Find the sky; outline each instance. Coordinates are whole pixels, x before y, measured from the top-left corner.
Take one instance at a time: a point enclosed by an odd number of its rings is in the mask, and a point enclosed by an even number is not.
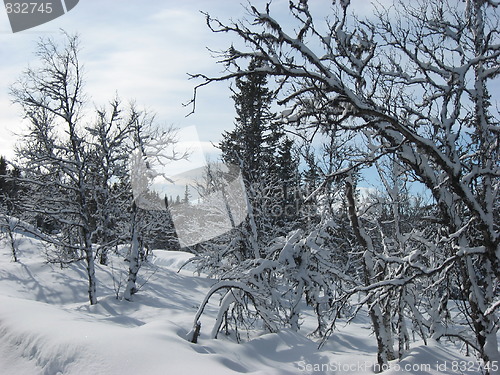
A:
[[[149,0],[145,1],[121,0],[80,0],[77,6],[64,15],[52,21],[24,31],[13,33],[6,12],[0,9],[0,154],[10,160],[15,160],[14,148],[26,126],[22,118],[21,107],[12,103],[9,88],[28,66],[36,65],[35,47],[40,38],[52,37],[57,41],[65,42],[61,30],[71,35],[79,34],[81,49],[79,57],[84,70],[84,88],[87,99],[87,109],[100,108],[118,96],[124,104],[134,100],[138,108],[143,108],[156,115],[156,125],[166,128],[172,126],[179,129],[180,142],[176,146],[179,151],[187,150],[190,154],[188,163],[179,162],[168,165],[168,174],[176,183],[166,192],[172,196],[183,195],[186,184],[192,185],[195,178],[182,172],[198,169],[208,161],[216,161],[220,151],[213,146],[220,141],[223,131],[234,129],[235,110],[228,82],[212,84],[199,91],[196,102],[196,111],[186,118],[193,108],[182,106],[192,98],[194,88],[197,82],[189,79],[188,73],[202,73],[215,76],[223,72],[223,68],[210,51],[221,51],[234,44],[238,47],[239,41],[232,35],[211,32],[207,26],[201,10],[225,21],[242,19],[248,16],[246,1],[214,0]],[[273,17],[279,19],[288,13],[288,0],[273,0],[271,10]],[[311,9],[321,16],[325,15],[324,6],[332,6],[329,0],[311,1]],[[353,0],[353,5],[360,14],[366,13],[367,0]],[[264,10],[266,1],[256,0],[251,3]]]
[[[205,11],[225,21],[245,18],[248,14],[244,6],[245,1],[215,0],[149,0],[145,1],[129,0],[80,0],[77,6],[66,14],[50,22],[22,32],[12,33],[6,12],[0,9],[0,154],[12,160],[14,156],[14,145],[23,129],[22,115],[19,107],[12,104],[8,93],[9,87],[21,74],[26,67],[37,62],[34,53],[37,41],[42,37],[51,37],[62,41],[61,29],[70,34],[78,33],[81,41],[80,61],[84,67],[88,108],[101,107],[118,95],[124,103],[134,100],[137,106],[156,114],[156,122],[162,126],[173,126],[180,129],[188,129],[187,134],[194,134],[193,138],[198,138],[205,157],[212,161],[217,158],[218,152],[212,145],[220,142],[222,131],[233,129],[235,113],[228,82],[212,84],[203,88],[198,94],[195,114],[185,117],[193,109],[182,106],[191,99],[196,82],[188,79],[188,73],[220,74],[223,70],[207,47],[213,50],[224,50],[237,41],[233,35],[210,32],[200,11]],[[374,15],[369,0],[351,0],[351,10],[361,17]],[[286,13],[288,0],[273,0],[271,8],[272,15],[279,20]],[[309,2],[315,16],[326,16],[325,6],[331,6],[331,0],[314,0]],[[261,9],[265,8],[266,0],[255,0],[251,2]],[[393,0],[377,0],[384,5],[390,4]]]
[[[206,151],[210,153],[210,142],[218,142],[222,129],[231,129],[234,117],[234,110],[227,83],[204,90],[198,98],[196,113],[186,118],[191,109],[181,105],[191,99],[195,82],[188,79],[187,73],[205,72],[215,74],[221,70],[206,48],[223,49],[230,45],[227,37],[212,34],[205,25],[204,16],[198,11],[203,10],[216,14],[238,18],[244,15],[244,10],[239,3],[230,1],[151,1],[81,0],[75,8],[66,14],[50,22],[19,33],[12,33],[6,13],[0,10],[0,129],[1,133],[0,154],[13,158],[13,143],[22,129],[20,108],[12,104],[8,92],[9,87],[29,64],[35,64],[34,50],[40,37],[53,37],[57,40],[63,40],[60,30],[64,30],[70,34],[79,33],[82,50],[79,61],[84,65],[85,87],[89,107],[105,105],[117,95],[126,103],[132,100],[140,107],[157,114],[156,119],[160,126],[172,125],[179,128],[195,126]]]
[[[236,41],[228,35],[210,32],[200,11],[205,11],[224,20],[237,20],[246,16],[247,12],[240,1],[218,0],[150,0],[144,1],[122,0],[80,0],[77,6],[66,14],[50,22],[22,32],[12,33],[6,12],[0,11],[0,154],[11,160],[14,156],[14,144],[23,128],[20,108],[12,103],[8,93],[9,87],[21,74],[26,67],[37,62],[34,53],[37,41],[42,37],[51,37],[62,41],[61,29],[70,34],[78,33],[81,40],[80,62],[84,65],[86,91],[89,108],[103,106],[118,95],[124,103],[134,100],[138,106],[156,114],[157,123],[162,126],[172,125],[178,128],[195,127],[205,153],[209,159],[216,158],[217,150],[210,145],[219,141],[223,130],[232,130],[235,115],[234,106],[229,89],[229,83],[214,84],[201,90],[197,98],[196,111],[193,115],[185,117],[192,110],[182,105],[191,99],[196,82],[188,79],[187,73],[203,73],[216,75],[223,70],[208,50],[224,50]],[[288,0],[274,0],[271,9],[278,13],[287,9]],[[366,12],[366,0],[353,0],[353,5],[361,13]],[[331,1],[313,1],[312,7],[323,6]],[[255,0],[254,4],[263,9],[267,1]]]

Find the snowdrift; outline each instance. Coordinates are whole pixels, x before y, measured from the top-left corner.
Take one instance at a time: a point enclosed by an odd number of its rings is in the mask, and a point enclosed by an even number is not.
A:
[[[256,337],[240,345],[225,337],[215,340],[207,339],[217,311],[217,301],[208,307],[202,322],[202,333],[198,344],[193,344],[185,339],[199,303],[215,281],[195,274],[189,266],[178,271],[192,255],[187,253],[156,250],[150,262],[141,269],[141,289],[132,302],[117,299],[124,285],[126,264],[116,256],[109,267],[98,266],[98,305],[90,306],[87,301],[84,264],[75,263],[62,267],[57,264],[48,264],[44,255],[49,245],[34,237],[17,234],[19,263],[12,262],[10,249],[6,241],[0,244],[0,375],[59,375],[216,374],[220,375],[244,373],[268,375],[307,374],[373,374],[376,358],[376,343],[371,333],[368,317],[362,313],[350,324],[336,333],[320,351],[317,343],[306,335],[314,330],[314,318],[306,315],[300,332],[284,331],[276,334],[256,333]],[[463,374],[478,374],[474,358],[462,356],[457,350],[433,342],[426,346],[416,342],[413,348],[401,362],[394,361],[384,374],[456,374],[456,364],[468,362],[469,366]]]

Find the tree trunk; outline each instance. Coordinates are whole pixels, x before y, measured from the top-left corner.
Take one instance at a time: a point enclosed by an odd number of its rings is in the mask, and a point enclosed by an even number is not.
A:
[[[138,222],[137,224],[138,209],[135,203],[133,205],[132,230],[132,236],[131,247],[129,257],[129,267],[128,280],[126,288],[124,292],[124,299],[130,301],[133,294],[137,293],[137,288],[136,284],[137,276],[140,266],[139,254],[140,252],[140,245],[138,231]]]
[[[389,318],[384,314],[381,302],[369,297],[367,302],[370,307],[369,313],[372,323],[373,328],[377,341],[377,358],[380,369],[387,367],[388,362],[395,359],[393,344],[392,330]],[[363,229],[356,211],[354,193],[354,188],[351,177],[348,177],[345,182],[346,186],[346,196],[348,204],[348,210],[349,216],[353,230],[360,244],[365,250],[363,257],[365,285],[368,286],[377,281],[377,271],[373,257],[375,253],[371,239],[369,237]]]
[[[18,262],[19,261],[17,251],[17,245],[16,241],[15,234],[14,232],[18,222],[17,219],[13,219],[12,217],[6,217],[7,224],[6,227],[8,234],[11,248],[12,252],[12,257],[14,262]]]
[[[94,253],[92,248],[92,244],[90,240],[90,236],[85,229],[83,235],[85,239],[85,251],[86,267],[88,279],[88,295],[90,304],[93,305],[97,304],[96,289],[96,281],[95,270]]]

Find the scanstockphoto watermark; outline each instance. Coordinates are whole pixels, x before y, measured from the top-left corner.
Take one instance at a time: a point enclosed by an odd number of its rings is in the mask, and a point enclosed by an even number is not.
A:
[[[182,246],[193,246],[216,237],[232,230],[244,221],[248,214],[247,195],[241,172],[237,166],[231,165],[223,165],[219,167],[228,170],[232,170],[232,178],[221,180],[219,186],[202,196],[196,197],[191,196],[190,200],[171,206],[165,204],[167,197],[181,194],[184,189],[190,186],[196,186],[202,179],[208,165],[195,126],[179,129],[175,137],[175,141],[170,137],[156,139],[151,143],[132,152],[129,161],[129,166],[132,189],[136,204],[142,209],[149,210],[168,210],[176,231],[177,236]],[[183,155],[187,157],[178,157]]]
[[[305,374],[309,374],[331,372],[339,374],[379,373],[387,371],[404,374],[413,373],[428,373],[432,372],[445,373],[449,372],[464,375],[470,375],[483,373],[486,371],[497,372],[499,369],[499,361],[491,361],[487,363],[483,363],[475,361],[456,360],[452,361],[437,361],[433,363],[415,363],[393,362],[387,364],[381,365],[377,363],[361,362],[342,363],[338,362],[322,363],[309,363],[305,361],[301,361],[296,364],[299,371]]]
[[[130,156],[129,167],[132,189],[136,204],[143,210],[168,210],[180,242],[182,246],[193,246],[231,231],[244,221],[249,212],[249,201],[256,198],[261,203],[252,209],[252,214],[257,217],[287,218],[311,216],[318,212],[317,204],[305,201],[299,189],[283,184],[268,184],[264,182],[245,185],[239,166],[218,163],[209,167],[195,126],[178,129],[174,140],[170,137],[156,139],[144,147],[137,148]],[[188,200],[171,205],[165,205],[166,198],[180,196],[190,187],[197,187],[209,171],[211,176],[215,176],[215,184],[207,193],[197,196],[193,196]]]
[[[73,9],[79,2],[79,0],[32,0],[28,1],[8,0],[4,0],[5,10],[8,16],[12,31],[14,33],[26,30],[43,24],[53,20],[63,15]]]
[[[297,363],[297,367],[299,371],[305,374],[324,373],[328,372],[337,373],[371,373],[374,367],[374,364],[369,362],[361,362],[343,363],[339,362],[319,363],[309,363],[306,361],[301,361]]]
[[[285,217],[290,218],[301,216],[303,217],[312,216],[318,213],[319,207],[315,202],[306,202],[303,192],[296,186],[291,185],[287,183],[279,184],[270,184],[267,190],[262,188],[261,183],[250,183],[248,189],[252,192],[256,192],[263,191],[263,196],[256,196],[262,203],[257,207],[253,208],[255,215],[261,215],[267,217],[281,218]]]

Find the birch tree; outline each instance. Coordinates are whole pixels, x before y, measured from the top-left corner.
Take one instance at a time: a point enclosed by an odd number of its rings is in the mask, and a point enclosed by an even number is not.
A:
[[[165,223],[162,218],[158,221],[154,220],[155,216],[159,218],[160,216],[148,214],[149,210],[168,210],[165,200],[150,190],[155,179],[159,178],[164,183],[171,182],[165,174],[168,164],[187,157],[189,153],[176,150],[175,146],[177,142],[175,128],[162,129],[155,124],[154,117],[145,111],[141,111],[132,106],[130,110],[129,121],[131,139],[130,144],[130,156],[128,166],[129,178],[126,184],[133,193],[130,197],[129,206],[130,217],[129,222],[130,228],[129,232],[130,250],[128,255],[129,267],[127,284],[123,296],[125,300],[131,300],[133,294],[138,291],[137,279],[141,264],[145,257],[144,250],[145,242],[143,238],[147,232],[152,233],[159,230]],[[165,227],[165,231],[173,229]]]
[[[124,234],[122,222],[127,219],[125,212],[127,207],[123,203],[130,195],[130,191],[126,189],[117,189],[115,185],[124,180],[128,174],[127,165],[130,152],[130,137],[132,129],[131,124],[133,120],[123,111],[120,99],[116,98],[109,103],[109,109],[104,107],[96,110],[96,121],[86,128],[89,134],[87,141],[89,145],[91,168],[89,172],[89,183],[92,187],[91,191],[90,202],[93,215],[93,227],[92,242],[97,244],[96,254],[99,258],[100,264],[108,265],[108,254],[111,248],[123,240]]]
[[[65,44],[61,46],[52,38],[40,39],[36,53],[40,63],[38,67],[26,69],[19,79],[11,88],[11,94],[14,102],[20,105],[28,122],[28,131],[18,152],[18,156],[23,163],[25,176],[24,182],[30,185],[34,194],[25,207],[29,212],[45,214],[68,228],[70,235],[64,245],[74,252],[83,254],[86,264],[88,283],[88,297],[91,304],[97,304],[94,258],[89,200],[88,174],[90,166],[88,149],[85,140],[87,135],[81,120],[81,111],[85,98],[83,91],[83,75],[78,56],[79,50],[79,37],[65,34]]]

